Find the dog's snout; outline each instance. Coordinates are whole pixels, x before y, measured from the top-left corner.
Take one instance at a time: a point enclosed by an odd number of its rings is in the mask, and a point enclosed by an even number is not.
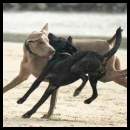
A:
[[[49,52],[50,54],[54,54],[55,52],[55,50],[54,49],[50,49]]]

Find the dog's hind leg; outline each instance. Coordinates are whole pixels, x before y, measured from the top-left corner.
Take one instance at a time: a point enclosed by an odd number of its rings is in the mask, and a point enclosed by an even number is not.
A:
[[[118,77],[114,79],[114,83],[115,82],[125,87],[127,87],[127,68],[126,70],[122,70],[122,73],[118,76],[116,76]]]
[[[123,75],[122,76],[115,79],[114,82],[115,82],[125,87],[127,87],[127,76]],[[115,64],[115,70],[118,70],[116,71],[121,70],[121,68],[120,61],[118,57],[116,57]]]
[[[86,83],[88,80],[88,76],[85,75],[80,78],[83,80],[83,81],[81,85],[75,90],[73,96],[78,96],[84,87]]]
[[[110,61],[109,59],[109,64],[107,68],[106,67],[107,72],[105,76],[103,76],[100,80],[103,82],[107,82],[114,81],[116,83],[125,87],[127,87],[127,77],[126,79],[127,75],[127,71],[125,70],[121,70],[121,66],[119,58],[116,56],[117,57],[112,57]],[[109,66],[110,65],[112,66]]]
[[[3,93],[4,93],[11,89],[15,87],[22,82],[26,80],[27,80],[27,79],[31,73],[29,71],[25,62],[25,58],[21,64],[20,72],[18,76],[7,85],[3,88]]]
[[[97,90],[96,86],[97,88],[97,80],[92,76],[93,77],[89,76],[89,80],[92,87],[93,93],[91,97],[90,98],[85,100],[84,103],[87,104],[91,103],[95,98],[96,100],[97,95],[98,96]]]
[[[126,87],[127,87],[127,76],[125,77],[124,75],[123,77],[115,79],[114,82],[118,83],[118,84],[123,86]]]
[[[116,55],[115,64],[115,69],[117,70],[121,70],[121,64],[119,59]]]
[[[33,108],[22,116],[24,118],[30,118],[32,114],[36,112],[37,110],[48,98],[58,87],[54,86],[49,84],[49,85],[45,92],[39,101],[35,104]]]
[[[103,82],[108,82],[113,81],[119,84],[120,85],[125,86],[123,87],[127,87],[127,77],[126,79],[127,75],[127,70],[126,69],[124,70],[119,70],[113,71],[115,70],[111,71],[110,71],[107,73],[106,74],[103,78],[103,79],[100,80]]]
[[[57,99],[57,95],[58,89],[54,91],[51,96],[50,107],[48,113],[42,116],[42,118],[48,118],[46,119],[51,118],[49,117],[53,114],[56,103]]]

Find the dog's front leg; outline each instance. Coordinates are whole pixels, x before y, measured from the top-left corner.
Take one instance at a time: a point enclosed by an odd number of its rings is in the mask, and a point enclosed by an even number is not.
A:
[[[84,87],[86,83],[88,80],[88,76],[84,75],[80,78],[83,80],[83,81],[81,85],[76,89],[73,95],[74,96],[78,96]]]
[[[37,110],[48,98],[58,87],[52,85],[48,85],[50,86],[48,87],[43,95],[36,105],[29,111],[22,116],[24,118],[30,118],[32,114],[36,112]]]
[[[97,90],[96,86],[97,88],[97,79],[94,78],[96,77],[90,76],[89,75],[89,80],[92,87],[93,92],[92,96],[88,99],[85,100],[84,103],[87,104],[91,103],[95,98],[96,100],[97,95],[98,96]]]
[[[44,117],[41,118],[48,118],[46,119],[51,118],[49,117],[53,114],[56,103],[57,99],[57,95],[58,89],[54,91],[51,96],[50,107],[48,113],[42,116]]]
[[[19,75],[7,85],[3,88],[3,93],[4,93],[15,87],[19,84],[27,79],[31,73],[30,72],[28,68],[28,64],[26,63],[26,59],[24,58],[21,64],[20,71]]]
[[[43,80],[43,78],[41,74],[35,81],[27,92],[26,92],[24,96],[17,101],[18,104],[22,104],[25,100],[26,102],[26,100],[29,96],[39,85]]]

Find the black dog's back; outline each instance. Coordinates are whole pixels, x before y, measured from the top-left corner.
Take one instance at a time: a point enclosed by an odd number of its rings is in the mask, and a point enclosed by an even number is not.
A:
[[[62,56],[67,55],[65,54],[61,56],[62,60],[59,60],[56,62],[53,61],[57,60],[59,54],[58,53],[54,60],[53,58],[51,62],[50,60],[45,71],[48,71],[46,77],[43,72],[43,77],[45,76],[45,78],[49,80],[51,83],[56,85],[57,86],[63,86],[72,83],[77,80],[82,76],[80,75],[84,75],[90,72],[96,73],[98,70],[100,66],[102,61],[102,57],[96,53],[94,52],[89,51],[87,52],[77,52],[73,55],[67,56],[66,58],[62,58]],[[76,63],[76,67],[75,65]],[[79,63],[81,64],[78,64]],[[80,67],[77,67],[78,66]]]
[[[105,67],[103,61],[104,63],[104,59],[108,60],[117,50],[119,48],[121,41],[121,33],[122,29],[120,28],[118,28],[116,32],[116,41],[115,45],[110,51],[103,55],[99,55],[98,53],[90,51],[84,52],[77,52],[71,56],[68,56],[67,58],[60,60],[62,61],[54,62],[56,63],[52,65],[51,61],[47,66],[52,66],[51,70],[49,68],[48,72],[49,72],[48,74],[52,76],[47,76],[49,81],[54,83],[58,85],[56,86],[61,86],[66,85],[72,82],[74,82],[74,80],[77,80],[82,75],[88,74],[91,75],[96,76],[94,77],[97,81],[99,77],[101,77],[102,74],[105,74]],[[52,59],[55,60],[57,59],[58,55]],[[43,77],[45,76],[43,73]]]

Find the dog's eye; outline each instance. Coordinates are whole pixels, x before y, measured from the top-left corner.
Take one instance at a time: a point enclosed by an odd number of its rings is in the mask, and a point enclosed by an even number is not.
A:
[[[27,41],[28,43],[32,43],[34,41]]]

